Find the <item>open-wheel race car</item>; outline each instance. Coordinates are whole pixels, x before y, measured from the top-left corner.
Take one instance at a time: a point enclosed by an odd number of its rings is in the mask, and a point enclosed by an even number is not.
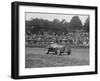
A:
[[[72,54],[71,53],[71,48],[67,48],[67,51],[65,45],[61,45],[56,43],[51,43],[46,49],[46,54],[50,54],[48,53],[53,52],[57,55],[61,55],[62,53],[66,53],[68,55]]]

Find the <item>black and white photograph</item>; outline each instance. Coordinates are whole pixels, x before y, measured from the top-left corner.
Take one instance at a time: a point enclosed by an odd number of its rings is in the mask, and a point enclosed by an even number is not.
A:
[[[13,2],[12,5],[12,54],[11,59],[12,57],[11,63],[12,67],[11,72],[11,77],[15,79],[35,78],[65,76],[93,74],[97,74],[97,7],[93,6],[69,5],[55,4],[41,3],[21,2]]]
[[[89,34],[90,24],[89,26],[90,19],[89,15],[79,14],[64,14],[54,13],[56,14],[38,12],[37,13],[33,12],[25,12],[25,68],[32,68],[49,67],[67,66],[78,66],[89,65],[89,44],[90,44]]]

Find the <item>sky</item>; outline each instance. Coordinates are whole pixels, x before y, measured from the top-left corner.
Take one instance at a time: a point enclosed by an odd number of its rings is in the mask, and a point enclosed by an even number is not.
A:
[[[42,19],[46,19],[50,21],[53,21],[55,19],[59,19],[61,21],[63,19],[64,19],[68,22],[70,22],[70,20],[71,20],[73,16],[79,16],[80,20],[81,20],[83,25],[84,25],[85,22],[88,17],[88,15],[82,15],[68,14],[57,14],[43,13],[35,13],[37,12],[33,13],[35,12],[29,13],[31,12],[26,12],[25,15],[25,20],[30,20],[36,18]]]

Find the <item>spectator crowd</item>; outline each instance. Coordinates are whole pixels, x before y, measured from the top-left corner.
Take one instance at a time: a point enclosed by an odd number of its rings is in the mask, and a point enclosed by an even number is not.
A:
[[[55,32],[51,34],[47,33],[49,32],[45,32],[42,34],[33,34],[29,32],[27,32],[25,36],[26,43],[28,46],[28,44],[32,45],[37,44],[38,45],[42,45],[46,44],[47,45],[51,43],[51,42],[55,42],[59,44],[69,45],[74,46],[78,46],[89,47],[89,33],[88,32],[76,31],[77,32],[73,32],[65,34],[63,31],[61,34],[59,34],[55,33]]]

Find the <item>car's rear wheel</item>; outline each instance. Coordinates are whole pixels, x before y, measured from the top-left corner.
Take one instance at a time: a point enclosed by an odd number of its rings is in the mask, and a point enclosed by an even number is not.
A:
[[[67,52],[68,55],[71,55],[71,52]]]

